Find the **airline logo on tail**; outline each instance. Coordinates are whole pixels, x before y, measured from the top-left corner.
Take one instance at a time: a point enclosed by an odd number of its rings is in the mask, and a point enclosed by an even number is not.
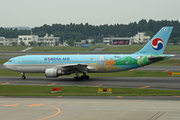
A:
[[[164,41],[163,40],[159,38],[155,38],[152,42],[151,47],[152,45],[153,50],[158,51],[162,49],[163,49],[164,45]]]

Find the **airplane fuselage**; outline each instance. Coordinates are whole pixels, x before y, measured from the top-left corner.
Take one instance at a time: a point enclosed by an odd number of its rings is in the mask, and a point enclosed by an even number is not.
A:
[[[140,58],[140,56],[139,55],[135,55],[127,54],[123,55],[119,54],[114,54],[116,55],[29,55],[16,57],[11,59],[5,64],[3,65],[5,66],[9,69],[20,72],[37,73],[44,73],[46,69],[64,65],[69,64],[86,64],[88,69],[88,72],[95,72],[99,73],[106,72],[115,72],[119,71],[128,70],[134,68],[140,67],[140,66],[137,62]]]

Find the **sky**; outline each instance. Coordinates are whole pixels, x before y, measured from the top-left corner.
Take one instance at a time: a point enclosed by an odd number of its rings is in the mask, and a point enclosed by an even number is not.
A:
[[[131,22],[137,22],[143,19],[150,20],[148,19],[159,20],[176,20],[180,21],[180,0],[0,0],[1,5],[0,10],[0,27],[10,27],[27,26],[32,28],[37,27],[43,26],[45,24],[49,25],[56,24],[68,24],[73,23],[77,24],[84,23],[82,24],[88,23],[92,25],[117,24],[128,24]]]

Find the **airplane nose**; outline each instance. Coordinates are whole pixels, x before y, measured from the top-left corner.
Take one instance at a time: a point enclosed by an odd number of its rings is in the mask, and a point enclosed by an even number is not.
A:
[[[8,63],[4,63],[3,65],[6,69],[7,68],[6,64]]]

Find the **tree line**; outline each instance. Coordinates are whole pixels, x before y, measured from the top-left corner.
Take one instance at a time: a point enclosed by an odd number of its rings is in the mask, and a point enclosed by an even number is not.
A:
[[[153,36],[164,26],[172,26],[174,27],[173,31],[171,35],[170,42],[172,42],[180,40],[180,22],[176,20],[169,21],[167,20],[156,21],[151,19],[152,20],[147,21],[146,19],[143,19],[138,22],[132,22],[126,25],[124,24],[118,24],[110,25],[106,24],[102,25],[91,25],[87,23],[83,24],[78,24],[72,23],[64,25],[65,24],[56,24],[50,25],[44,24],[43,26],[37,27],[32,28],[32,33],[41,37],[45,36],[46,33],[51,34],[52,34],[56,37],[60,37],[60,41],[71,39],[76,40],[91,39],[95,39],[95,42],[102,42],[102,38],[105,37],[132,37],[139,32],[146,32],[146,35]],[[10,29],[2,28],[1,26],[0,31],[0,36],[8,38],[17,38],[19,34],[20,35],[29,35],[31,34],[31,30],[26,30]]]

